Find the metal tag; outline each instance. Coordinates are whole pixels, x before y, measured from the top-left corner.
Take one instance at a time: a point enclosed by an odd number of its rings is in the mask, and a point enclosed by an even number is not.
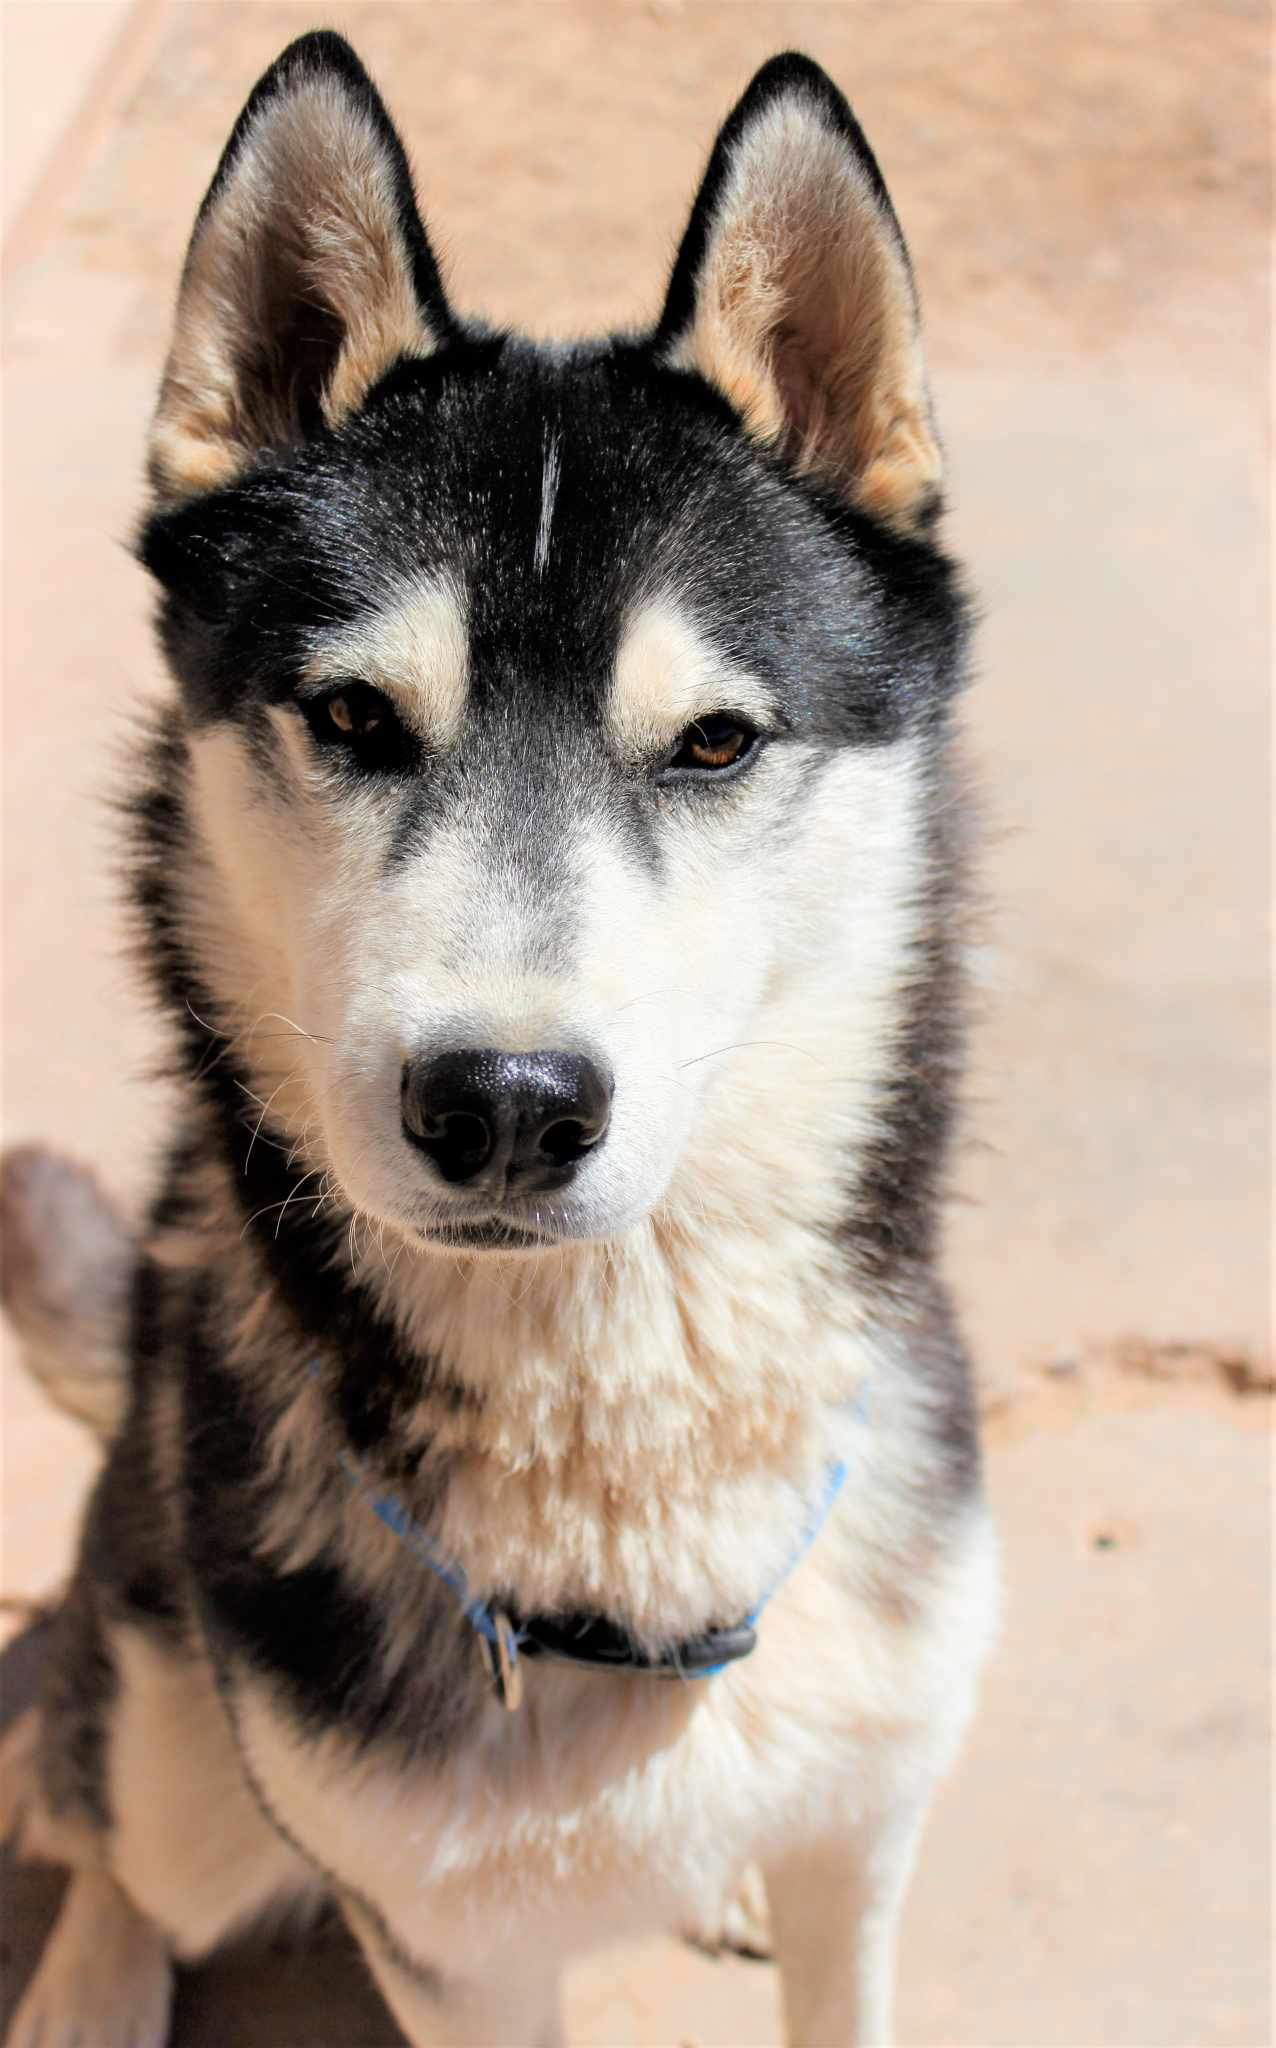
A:
[[[496,1639],[493,1643],[481,1635],[479,1639],[487,1670],[501,1703],[508,1712],[516,1712],[521,1704],[523,1692],[522,1670],[518,1652],[517,1635],[507,1615],[498,1608],[491,1611]]]

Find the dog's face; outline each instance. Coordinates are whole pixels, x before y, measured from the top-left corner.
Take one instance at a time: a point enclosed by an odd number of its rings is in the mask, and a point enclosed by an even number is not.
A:
[[[961,619],[945,563],[925,538],[938,476],[904,251],[872,160],[834,88],[798,59],[767,68],[723,130],[655,333],[622,343],[549,350],[461,328],[445,302],[385,112],[343,44],[319,36],[287,52],[250,101],[196,227],[152,450],[160,504],[144,535],[144,556],[167,589],[163,631],[190,725],[191,808],[218,891],[204,969],[214,1001],[242,1027],[268,1010],[298,1027],[280,1093],[349,1204],[425,1245],[507,1251],[623,1232],[664,1198],[691,1146],[724,1145],[791,1089],[795,1147],[811,1122],[845,1113],[848,1077],[793,1072],[759,1098],[740,1050],[800,1055],[802,1006],[838,1005],[858,1083],[878,1080],[920,867],[917,837],[926,727],[953,683]]]

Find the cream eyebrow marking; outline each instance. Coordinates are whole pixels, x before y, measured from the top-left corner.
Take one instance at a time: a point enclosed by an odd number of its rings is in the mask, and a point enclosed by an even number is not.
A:
[[[452,577],[424,575],[406,580],[390,591],[381,610],[322,636],[307,667],[306,679],[313,682],[359,679],[386,691],[432,744],[450,744],[458,734],[464,718],[469,686],[469,639],[464,590]]]
[[[548,560],[551,528],[560,475],[560,457],[558,436],[554,435],[548,439],[545,449],[543,468],[540,516],[534,551],[534,571],[538,577],[544,572]]]
[[[671,743],[682,729],[702,716],[725,710],[737,712],[764,726],[775,716],[772,695],[757,675],[722,656],[699,626],[691,610],[667,592],[641,601],[624,620],[605,713],[614,738],[626,756],[635,757]]]

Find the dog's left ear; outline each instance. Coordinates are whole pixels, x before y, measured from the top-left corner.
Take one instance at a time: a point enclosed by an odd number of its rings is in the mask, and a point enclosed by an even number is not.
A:
[[[910,261],[878,165],[844,98],[820,67],[798,54],[776,57],[757,74],[719,134],[676,261],[654,346],[669,366],[697,371],[726,397],[751,433],[861,509],[905,532],[922,526],[937,504],[942,462],[930,410]]]
[[[404,149],[375,88],[347,42],[321,31],[296,40],[260,80],[239,117],[195,224],[180,288],[174,333],[152,434],[150,474],[162,499],[186,498],[231,483],[258,455],[296,445],[321,424],[334,425],[356,408],[376,380],[402,355],[429,355],[451,333],[453,322],[417,208]]]

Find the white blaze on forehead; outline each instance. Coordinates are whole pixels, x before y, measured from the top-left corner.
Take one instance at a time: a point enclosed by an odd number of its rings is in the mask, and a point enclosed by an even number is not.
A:
[[[304,674],[311,683],[359,680],[374,686],[391,698],[406,724],[435,746],[449,743],[459,733],[467,700],[469,659],[468,631],[463,594],[451,578],[423,578],[402,584],[377,610],[319,639]]]
[[[685,607],[668,595],[647,600],[629,614],[622,631],[607,712],[611,734],[622,753],[634,757],[671,744],[690,722],[715,712],[735,710],[763,724],[774,708],[769,694],[758,678],[730,661],[715,648]]]
[[[540,516],[534,550],[534,570],[538,577],[542,574],[548,562],[552,522],[560,476],[560,457],[558,437],[554,436],[547,441],[544,454]]]

